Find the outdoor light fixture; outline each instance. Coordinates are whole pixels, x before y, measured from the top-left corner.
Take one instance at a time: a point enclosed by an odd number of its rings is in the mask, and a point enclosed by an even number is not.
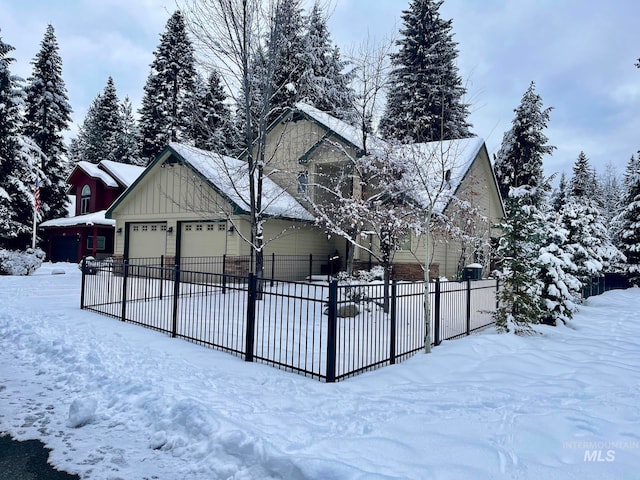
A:
[[[235,229],[235,228],[232,224],[232,227],[231,225],[227,231],[228,234],[231,235],[234,233]]]
[[[120,228],[117,228],[116,233],[119,235],[121,235],[123,230],[122,227],[118,227]]]
[[[171,226],[167,228],[167,234],[172,234],[173,232],[173,227]]]

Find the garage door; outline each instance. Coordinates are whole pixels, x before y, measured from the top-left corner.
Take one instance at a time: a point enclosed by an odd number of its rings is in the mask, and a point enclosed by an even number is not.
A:
[[[166,239],[167,235],[166,228],[166,223],[137,223],[129,225],[129,240],[128,256],[130,259],[139,258],[146,258],[159,257],[166,254]]]
[[[226,221],[221,221],[217,222],[184,222],[181,227],[180,254],[181,258],[194,257],[205,257],[220,256],[225,254],[227,237],[227,225]]]

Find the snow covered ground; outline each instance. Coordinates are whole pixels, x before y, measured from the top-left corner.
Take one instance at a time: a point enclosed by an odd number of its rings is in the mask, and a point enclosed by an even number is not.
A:
[[[31,277],[0,277],[0,429],[20,439],[39,438],[52,448],[51,460],[56,466],[92,479],[486,479],[638,479],[640,470],[640,289],[613,292],[589,299],[570,327],[540,327],[541,335],[524,338],[490,332],[442,344],[428,356],[420,354],[403,363],[372,372],[335,384],[325,384],[263,365],[245,363],[242,359],[79,309],[80,272],[74,265],[46,264]],[[62,268],[67,274],[51,275]]]

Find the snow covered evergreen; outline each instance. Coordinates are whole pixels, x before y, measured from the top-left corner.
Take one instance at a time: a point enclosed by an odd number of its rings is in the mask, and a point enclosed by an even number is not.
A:
[[[584,287],[590,285],[593,277],[600,276],[622,260],[622,256],[611,240],[605,218],[601,212],[601,207],[598,202],[598,195],[594,195],[595,175],[584,152],[580,152],[573,169],[573,175],[570,181],[568,195],[565,203],[558,211],[561,224],[567,232],[567,237],[563,247],[573,256],[574,274]]]
[[[192,135],[195,147],[205,150],[212,151],[227,155],[231,155],[237,147],[237,135],[229,106],[225,103],[227,98],[220,75],[216,70],[212,70],[206,83],[198,74],[195,79],[195,83],[192,112]]]
[[[501,146],[495,158],[495,170],[499,188],[503,198],[508,198],[512,187],[516,188],[525,185],[535,188],[542,187],[544,182],[542,164],[544,155],[551,154],[555,148],[547,144],[548,139],[544,133],[549,121],[551,107],[544,109],[541,96],[535,92],[535,85],[533,81],[522,97],[520,105],[515,109],[515,116],[510,130],[505,132]],[[540,204],[543,191],[539,190],[535,199],[536,204]]]
[[[160,43],[154,53],[154,58],[144,91],[140,113],[141,154],[145,163],[151,160],[171,141],[186,142],[192,141],[191,126],[191,108],[193,104],[195,69],[194,49],[186,31],[184,19],[180,11],[176,11],[167,22],[165,30],[160,39]]]
[[[625,191],[622,202],[622,208],[617,220],[619,231],[619,247],[626,258],[626,270],[629,275],[632,284],[640,286],[640,156],[632,156],[627,166],[624,179]]]
[[[103,160],[120,161],[119,155],[122,145],[123,121],[120,104],[113,79],[109,76],[104,91],[96,96],[90,106],[83,122],[79,129],[77,139],[71,144],[71,158],[75,161],[83,160],[96,164]]]
[[[348,62],[343,60],[339,48],[333,44],[327,25],[327,17],[319,2],[315,2],[308,17],[308,25],[305,38],[304,63],[305,67],[300,80],[299,100],[348,123],[353,123],[355,92],[350,85],[351,75],[347,72]]]
[[[25,96],[20,79],[11,74],[10,66],[14,59],[8,55],[14,48],[0,39],[0,248],[23,249],[31,244],[32,222],[34,207],[34,192],[36,181],[45,186],[48,182],[40,167],[43,161],[43,155],[39,147],[30,139],[23,135],[21,111]]]
[[[391,73],[387,106],[380,124],[380,131],[384,137],[396,139],[400,141],[421,142],[462,138],[471,136],[469,123],[467,119],[469,106],[463,102],[466,91],[459,76],[456,61],[458,54],[452,31],[452,20],[443,20],[438,12],[444,0],[412,0],[407,10],[402,13],[403,27],[400,31],[400,38],[397,43],[399,50],[391,56],[393,69]]]
[[[25,106],[24,134],[33,140],[42,153],[40,166],[48,180],[40,188],[40,197],[43,220],[67,216],[66,178],[69,170],[66,158],[66,149],[62,133],[68,129],[72,111],[67,94],[65,83],[62,77],[62,62],[53,26],[48,25],[38,53],[32,62],[33,71],[27,82]]]

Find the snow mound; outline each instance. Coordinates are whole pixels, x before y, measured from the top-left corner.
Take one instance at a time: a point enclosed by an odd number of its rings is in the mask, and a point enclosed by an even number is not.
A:
[[[75,399],[70,406],[68,415],[67,426],[71,428],[79,428],[91,423],[95,418],[95,414],[97,407],[97,400],[91,397],[85,398]]]

